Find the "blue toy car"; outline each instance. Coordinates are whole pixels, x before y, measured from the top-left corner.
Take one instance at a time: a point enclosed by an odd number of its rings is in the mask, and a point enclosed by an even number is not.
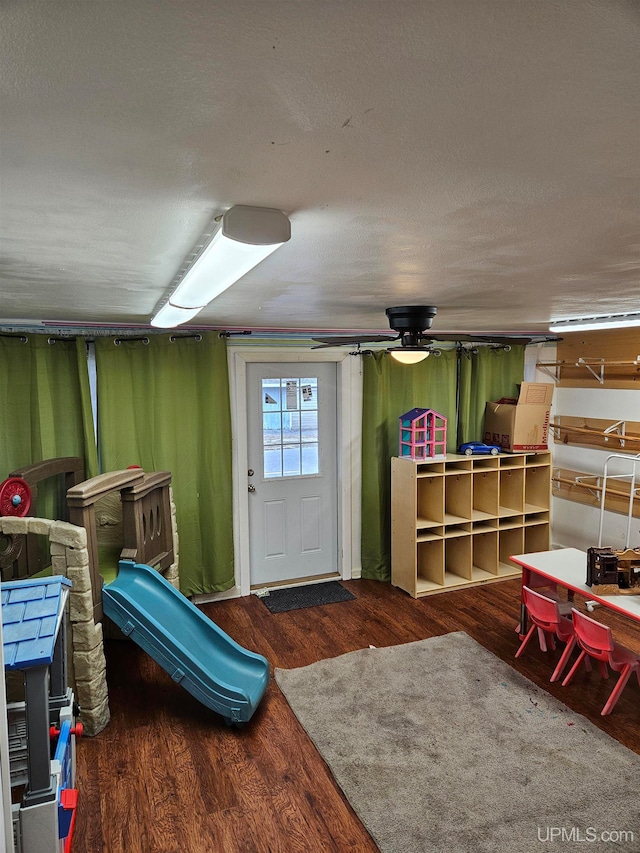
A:
[[[458,450],[459,453],[469,456],[474,455],[498,455],[501,451],[501,447],[498,445],[490,445],[480,442],[468,442],[461,445]]]

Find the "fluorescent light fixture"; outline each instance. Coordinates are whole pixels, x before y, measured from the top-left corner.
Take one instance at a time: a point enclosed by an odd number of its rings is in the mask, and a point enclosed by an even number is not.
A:
[[[184,308],[174,305],[169,301],[156,313],[151,322],[151,326],[162,328],[172,328],[188,321],[197,315],[202,309],[201,307],[193,308]]]
[[[387,350],[393,359],[402,364],[407,365],[415,364],[424,360],[430,355],[430,351],[424,348],[417,347],[415,348],[399,347]]]
[[[564,332],[597,330],[640,326],[640,313],[623,313],[619,314],[614,314],[579,318],[564,320],[553,321],[549,327],[549,331],[557,333]]]
[[[290,220],[281,210],[237,205],[228,210],[222,217],[220,226],[190,265],[165,303],[151,320],[151,325],[163,328],[171,328],[192,319],[210,302],[291,238]]]

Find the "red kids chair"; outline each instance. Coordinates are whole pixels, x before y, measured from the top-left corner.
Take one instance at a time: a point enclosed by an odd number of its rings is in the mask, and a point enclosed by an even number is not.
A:
[[[609,627],[574,609],[572,610],[573,622],[576,639],[581,651],[576,661],[562,683],[564,687],[569,684],[583,660],[587,665],[590,657],[599,661],[602,678],[608,678],[608,667],[621,674],[600,714],[607,715],[611,712],[631,675],[634,671],[640,686],[640,656],[615,641]]]
[[[548,598],[557,601],[560,614],[571,618],[571,612],[573,605],[573,593],[569,591],[569,600],[562,600],[558,592],[557,584],[539,574],[531,572],[528,584],[529,589],[533,590]],[[515,630],[519,635],[521,632],[521,624],[519,623]],[[542,640],[541,645],[542,650],[546,652],[546,647]]]
[[[523,586],[523,598],[531,623],[530,627],[515,655],[516,658],[520,657],[532,637],[534,632],[538,632],[541,650],[547,651],[547,636],[551,648],[555,650],[555,637],[567,645],[550,679],[551,682],[557,681],[561,676],[576,643],[576,639],[572,621],[561,615],[558,602],[525,586]]]

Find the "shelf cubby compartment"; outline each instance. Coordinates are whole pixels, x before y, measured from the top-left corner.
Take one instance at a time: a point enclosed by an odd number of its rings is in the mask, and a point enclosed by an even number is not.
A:
[[[491,531],[474,533],[472,541],[472,580],[479,582],[495,579],[497,573],[498,559],[499,555],[498,548],[498,532],[495,530]]]
[[[498,456],[480,456],[474,457],[473,464],[473,471],[493,470],[497,470],[501,464]]]
[[[416,520],[415,527],[418,532],[425,530],[442,528],[442,522],[433,520],[429,518],[425,518],[418,516]]]
[[[418,478],[425,477],[431,477],[437,475],[443,476],[445,472],[445,461],[438,461],[440,462],[420,463],[416,464],[416,474]]]
[[[445,522],[448,524],[454,524],[464,520],[470,520],[472,516],[472,473],[468,472],[447,475],[444,482]]]
[[[524,551],[520,553],[527,553],[550,550],[550,532],[548,522],[541,522],[543,523],[529,525],[524,528]]]
[[[451,538],[469,535],[472,531],[472,525],[470,521],[466,523],[452,524],[444,527],[443,538]]]
[[[472,472],[474,466],[473,457],[459,456],[450,458],[445,461],[445,474],[454,473],[460,473],[464,471]]]
[[[508,515],[515,511],[522,513],[524,508],[524,468],[500,470],[499,499],[499,515]]]
[[[472,580],[472,539],[470,535],[459,536],[446,539],[444,544],[445,550],[445,557],[444,564],[445,568],[444,585],[448,587],[464,583]]]
[[[442,589],[444,582],[444,539],[436,541],[420,542],[417,547],[416,563],[417,573],[416,591],[417,595]]]
[[[492,519],[476,520],[475,519],[472,525],[472,531],[474,535],[478,533],[485,533],[495,531],[497,531],[499,524],[499,519],[495,518],[490,518]]]
[[[505,530],[522,527],[524,522],[524,516],[520,514],[514,514],[502,517],[498,521],[498,528],[501,530]]]
[[[421,476],[417,482],[417,515],[419,519],[425,520],[430,520],[438,524],[443,524],[445,519],[445,499],[444,478],[441,476]]]
[[[549,467],[551,464],[551,452],[538,452],[536,453],[528,454],[526,457],[526,468],[535,467]]]
[[[537,466],[535,467],[527,467],[525,474],[525,512],[536,512],[549,509],[551,497],[551,491],[548,467]]]
[[[499,510],[499,499],[500,475],[498,470],[484,469],[486,470],[475,471],[473,477],[473,519],[478,520],[491,517],[497,517]]]
[[[522,527],[499,531],[499,547],[498,574],[502,576],[519,576],[520,571],[510,560],[511,555],[524,553],[524,532]]]
[[[549,511],[540,511],[533,513],[527,514],[524,518],[524,526],[528,526],[542,524],[544,523],[549,524],[550,520],[550,515]]]
[[[442,526],[428,526],[423,528],[417,527],[416,543],[439,540],[443,538],[445,528]]]
[[[500,466],[500,470],[518,468],[524,468],[525,464],[525,459],[524,455],[516,455],[502,454],[499,456]]]

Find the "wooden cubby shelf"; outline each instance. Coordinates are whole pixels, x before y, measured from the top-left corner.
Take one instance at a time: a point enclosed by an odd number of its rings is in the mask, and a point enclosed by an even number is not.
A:
[[[454,454],[432,462],[399,457],[392,458],[392,583],[415,598],[520,576],[520,569],[508,560],[512,554],[548,550],[550,537],[551,453],[535,453],[503,454],[493,457],[470,457]]]

